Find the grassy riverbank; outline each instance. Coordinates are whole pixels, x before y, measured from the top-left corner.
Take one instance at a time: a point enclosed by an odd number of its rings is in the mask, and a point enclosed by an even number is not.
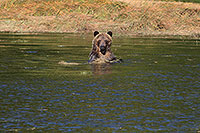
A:
[[[24,0],[2,0],[0,7],[0,31],[3,32],[74,32],[91,32],[95,30],[106,31],[111,30],[116,33],[120,34],[147,35],[185,35],[200,36],[200,4],[196,3],[169,2],[157,1],[151,1],[143,0],[137,1],[123,0],[119,1],[105,0]]]

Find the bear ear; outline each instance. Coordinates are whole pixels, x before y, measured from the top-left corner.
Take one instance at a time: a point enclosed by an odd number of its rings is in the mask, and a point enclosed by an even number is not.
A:
[[[107,34],[109,34],[112,38],[112,31],[108,31]]]
[[[97,31],[94,32],[94,37],[100,33]]]

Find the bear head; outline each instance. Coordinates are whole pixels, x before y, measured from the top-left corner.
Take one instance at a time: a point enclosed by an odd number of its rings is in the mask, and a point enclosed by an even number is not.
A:
[[[112,36],[112,32],[110,31],[106,33],[100,33],[97,31],[95,31],[94,34],[94,38],[92,42],[93,48],[92,52],[93,51],[99,53],[101,56],[101,54],[104,55],[108,52],[111,52]]]

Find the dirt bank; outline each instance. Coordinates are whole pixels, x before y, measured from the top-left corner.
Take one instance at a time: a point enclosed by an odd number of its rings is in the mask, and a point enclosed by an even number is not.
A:
[[[96,0],[92,1],[86,0],[64,0],[44,1],[40,0],[36,1],[29,1],[31,0],[16,2],[15,0],[12,4],[12,0],[2,0],[0,8],[0,32],[68,32],[72,33],[77,32],[91,32],[95,30],[104,31],[112,30],[114,32],[119,34],[138,35],[186,35],[199,37],[200,33],[200,4],[189,3],[175,2],[152,1],[142,0],[138,1],[122,0],[118,1],[104,0]]]

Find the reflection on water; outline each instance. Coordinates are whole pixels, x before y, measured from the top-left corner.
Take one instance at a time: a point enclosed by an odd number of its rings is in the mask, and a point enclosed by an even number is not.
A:
[[[111,66],[112,68],[111,64],[105,63],[101,64],[91,64],[92,71],[94,74],[95,75],[111,74],[112,73],[112,69]]]
[[[1,33],[0,36],[0,126],[0,131],[17,131],[26,132],[33,131],[38,132],[42,131],[51,132],[66,132],[70,131],[79,132],[83,131],[88,132],[155,132],[159,131],[164,132],[197,132],[200,128],[200,99],[200,46],[199,39],[159,38],[114,38],[112,49],[116,56],[120,56],[124,61],[123,63],[94,65],[87,64],[88,56],[91,49],[92,34],[87,37],[75,34],[21,34]],[[61,60],[68,63],[67,65],[58,64]]]

